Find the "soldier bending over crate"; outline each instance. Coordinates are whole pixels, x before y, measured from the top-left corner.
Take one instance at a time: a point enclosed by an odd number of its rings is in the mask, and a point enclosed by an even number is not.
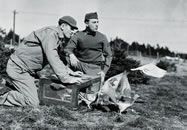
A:
[[[74,83],[81,82],[81,77],[71,77],[74,76],[80,76],[82,72],[74,72],[71,70],[61,61],[57,52],[57,48],[63,44],[66,38],[70,38],[73,32],[77,28],[75,19],[69,16],[65,16],[61,18],[60,17],[59,22],[59,27],[46,27],[39,30],[33,32],[25,38],[13,54],[11,55],[7,65],[7,73],[13,84],[16,90],[12,90],[1,95],[0,96],[0,105],[17,106],[24,106],[28,105],[33,106],[39,106],[39,101],[38,97],[37,88],[34,82],[34,75],[39,71],[43,69],[46,64],[49,64],[61,82],[66,83]]]

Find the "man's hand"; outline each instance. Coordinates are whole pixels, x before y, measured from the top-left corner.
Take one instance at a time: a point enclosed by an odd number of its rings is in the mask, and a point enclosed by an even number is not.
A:
[[[74,54],[70,54],[69,56],[70,60],[70,64],[74,67],[76,67],[79,61],[75,55]]]
[[[74,71],[76,72],[71,72],[70,75],[76,77],[82,77],[83,73],[84,72],[78,71]]]
[[[82,77],[71,77],[70,81],[69,82],[70,84],[79,83],[83,82],[81,78]]]

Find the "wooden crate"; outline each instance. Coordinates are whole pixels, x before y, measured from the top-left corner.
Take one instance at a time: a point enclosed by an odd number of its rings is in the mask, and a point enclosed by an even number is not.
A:
[[[72,108],[72,110],[77,110],[78,108],[78,96],[80,89],[86,88],[90,87],[93,83],[100,82],[101,78],[100,77],[92,76],[91,79],[87,80],[83,80],[84,82],[80,84],[62,84],[58,79],[48,76],[50,77],[41,78],[39,82],[39,89],[38,93],[39,93],[40,104],[50,105],[51,104],[58,105],[62,105],[66,106],[70,108]]]

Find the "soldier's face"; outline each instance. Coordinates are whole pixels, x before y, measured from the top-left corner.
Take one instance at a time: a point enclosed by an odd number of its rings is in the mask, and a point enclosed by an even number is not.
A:
[[[99,20],[97,19],[90,19],[88,20],[90,21],[86,22],[86,26],[89,27],[90,30],[95,32],[96,30],[97,32],[98,28]]]
[[[63,24],[62,27],[64,35],[66,38],[69,38],[74,34],[75,30],[75,29],[71,27],[71,26],[67,24]]]

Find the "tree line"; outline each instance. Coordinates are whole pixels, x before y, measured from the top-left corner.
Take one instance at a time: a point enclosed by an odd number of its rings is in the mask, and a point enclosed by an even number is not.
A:
[[[114,51],[120,55],[122,55],[122,53],[126,53],[128,55],[140,55],[144,56],[159,57],[169,56],[174,57],[179,57],[185,59],[187,59],[187,53],[175,53],[175,52],[170,50],[167,46],[163,47],[158,44],[155,45],[157,46],[153,46],[148,43],[149,44],[141,44],[136,41],[135,41],[130,44],[122,39],[117,37],[115,39],[110,41],[110,44],[112,48],[113,53]]]

